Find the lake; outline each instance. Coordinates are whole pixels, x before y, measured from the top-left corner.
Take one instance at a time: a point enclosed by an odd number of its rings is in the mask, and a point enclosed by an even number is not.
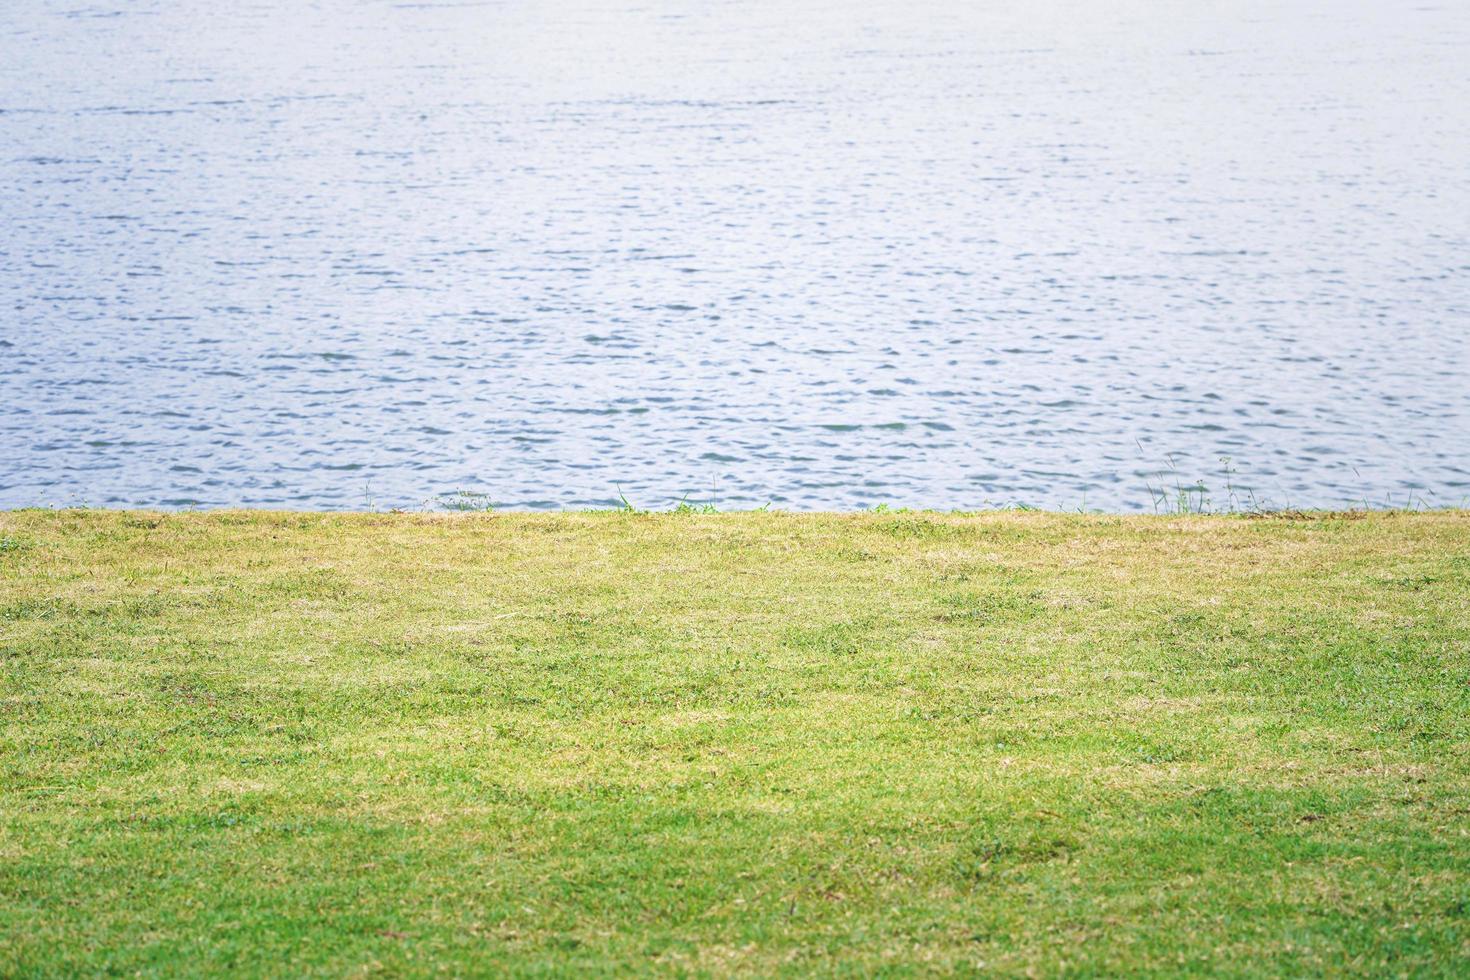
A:
[[[515,507],[667,506],[680,499],[726,507],[1029,506],[1146,511],[1199,480],[1212,500],[1298,507],[1458,505],[1470,498],[1470,7],[1462,3],[850,2],[260,2],[26,0],[0,14],[0,506]]]

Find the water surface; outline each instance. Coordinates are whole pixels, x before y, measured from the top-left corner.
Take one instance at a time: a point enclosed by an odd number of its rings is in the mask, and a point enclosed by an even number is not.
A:
[[[512,507],[567,507],[714,499],[722,506],[1006,505],[1150,509],[1157,487],[1202,479],[1223,503],[1229,483],[1275,505],[1456,504],[1470,496],[1470,69],[1470,6],[1419,2],[1261,3],[652,2],[255,2],[7,3],[0,20],[0,503],[345,508],[435,505],[460,489]]]

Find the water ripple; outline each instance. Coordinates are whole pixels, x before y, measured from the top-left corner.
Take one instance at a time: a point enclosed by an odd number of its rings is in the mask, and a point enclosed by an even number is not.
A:
[[[722,506],[1028,505],[1148,509],[1158,486],[1203,483],[1288,506],[1464,502],[1470,495],[1470,401],[1465,383],[1470,328],[1470,80],[1459,57],[1470,35],[1463,5],[1248,3],[1225,12],[1142,3],[993,5],[873,0],[844,4],[437,3],[141,1],[116,10],[41,0],[8,9],[10,44],[0,78],[0,505],[464,506],[466,500],[538,509],[717,498]]]

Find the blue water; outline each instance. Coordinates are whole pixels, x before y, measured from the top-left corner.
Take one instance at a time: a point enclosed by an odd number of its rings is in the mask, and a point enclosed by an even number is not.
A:
[[[1204,481],[1218,506],[1231,494],[1279,506],[1462,504],[1470,493],[1470,5],[1414,2],[1038,3],[549,0],[477,3],[261,0],[257,2],[28,0],[0,8],[0,506],[56,504],[342,508],[444,506],[462,489],[501,506],[545,508],[716,499],[721,507],[1037,506],[1151,510],[1159,488]]]

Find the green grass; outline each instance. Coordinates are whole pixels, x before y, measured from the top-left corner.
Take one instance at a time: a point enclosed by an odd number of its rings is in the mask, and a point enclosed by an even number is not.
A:
[[[952,972],[1464,975],[1470,955],[1470,513],[1298,515],[1290,519],[1065,516],[1039,513],[384,515],[19,511],[0,515],[0,975],[671,972],[870,973]]]

